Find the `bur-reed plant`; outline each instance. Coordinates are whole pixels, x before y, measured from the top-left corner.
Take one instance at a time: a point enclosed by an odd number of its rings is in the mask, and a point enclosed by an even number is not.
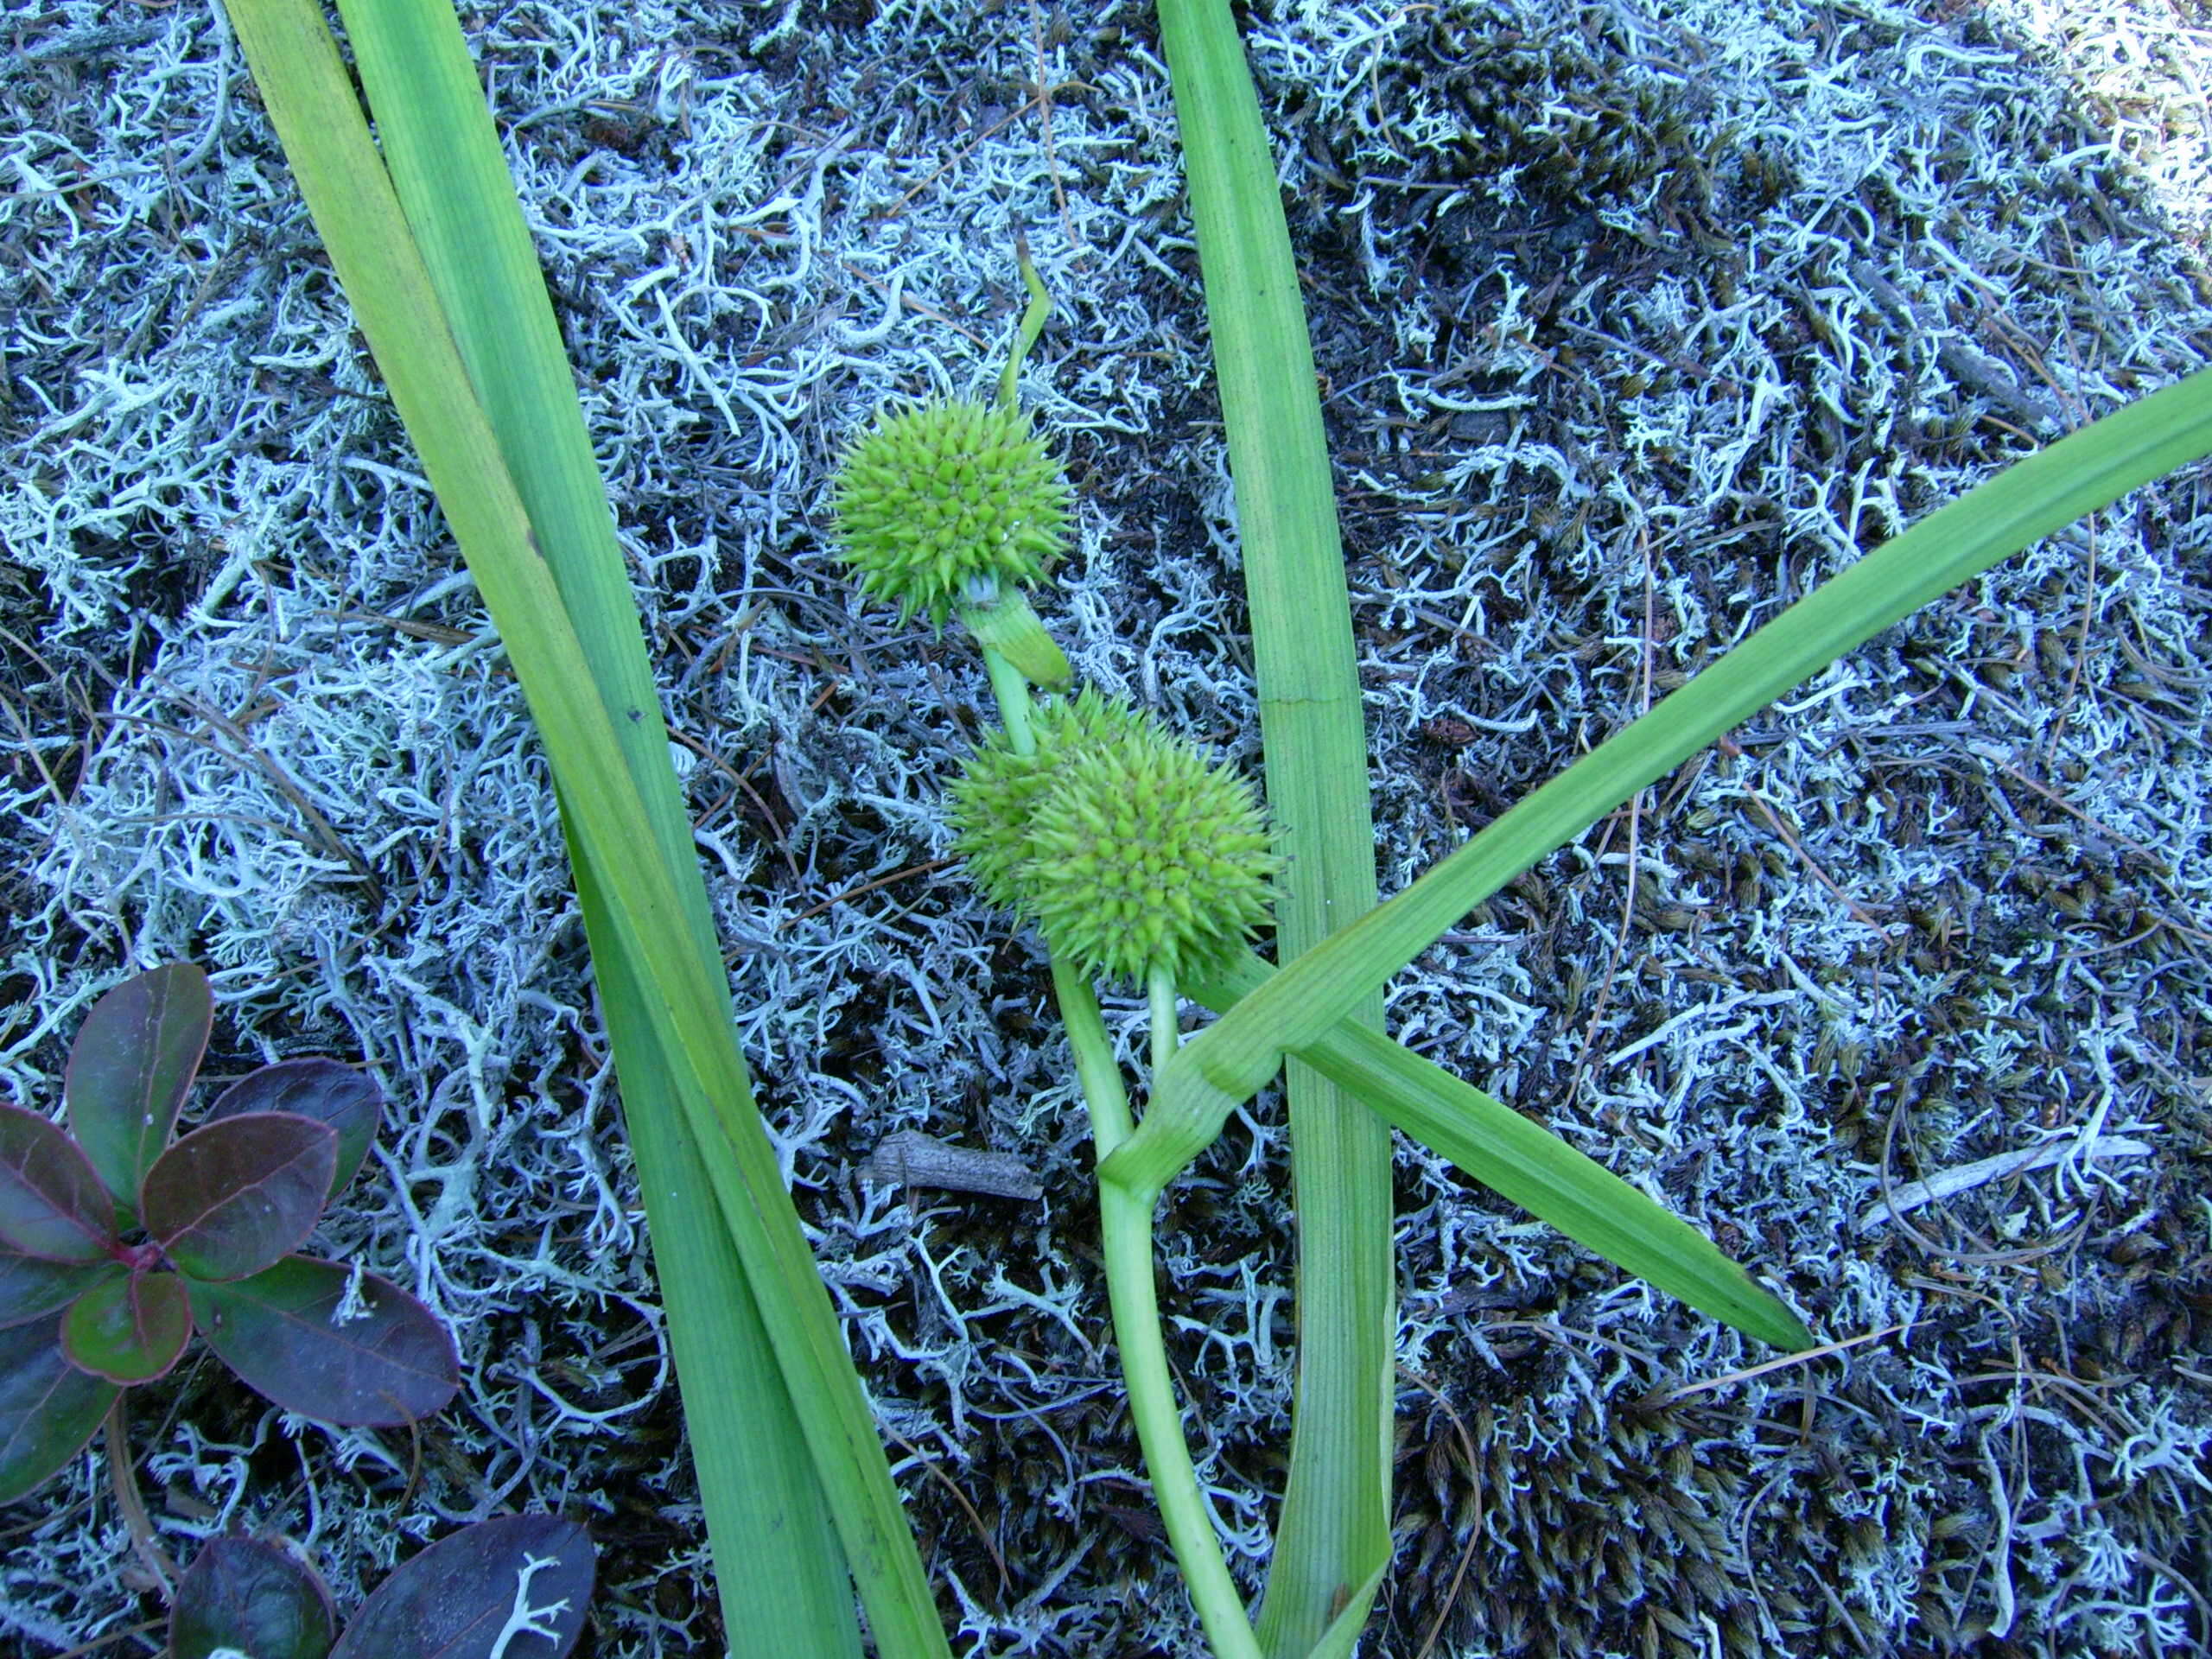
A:
[[[1372,1032],[1354,1017],[1360,999],[1431,945],[1465,910],[1834,656],[2003,555],[2009,537],[2056,507],[2025,462],[1800,601],[1732,654],[1506,814],[1400,896],[1270,974],[1244,943],[1266,913],[1263,883],[1281,874],[1254,799],[1148,716],[1085,690],[1037,709],[1027,684],[1065,685],[1070,671],[1056,652],[1032,649],[1044,672],[1027,676],[994,639],[1009,608],[1033,636],[1034,615],[1001,582],[1037,581],[1057,543],[1062,501],[1012,403],[1008,372],[997,420],[957,403],[890,418],[847,455],[844,478],[886,479],[885,458],[927,429],[930,462],[872,492],[870,513],[842,515],[839,537],[862,585],[912,613],[940,588],[963,595],[963,616],[995,619],[977,637],[1006,727],[976,753],[951,795],[961,851],[987,898],[1036,925],[1045,941],[1098,1158],[1103,1252],[1124,1381],[1164,1523],[1215,1653],[1253,1659],[1284,1638],[1249,1618],[1188,1451],[1159,1323],[1152,1223],[1165,1186],[1218,1135],[1229,1114],[1297,1056],[1373,1113],[1621,1265],[1776,1346],[1814,1345],[1797,1318],[1682,1223],[1558,1139]],[[1141,984],[1151,1022],[1147,1113],[1136,1124],[1092,985],[1102,977]],[[2107,467],[2134,467],[2164,442],[2150,401],[2072,457],[2036,457],[2083,490]],[[1009,566],[983,541],[915,562],[907,525],[989,523],[1003,536],[1041,526],[1040,557]],[[1349,1653],[1365,1619],[1338,1586],[1325,1629],[1290,1652]],[[2194,453],[2212,452],[2212,373],[2169,391],[2192,392]],[[1180,1041],[1179,998],[1187,988],[1225,1016],[1185,1048]],[[1024,258],[1033,301],[1014,359],[1037,337],[1048,302]],[[1333,1262],[1306,1257],[1309,1300],[1334,1297]]]
[[[1264,706],[1280,971],[1217,940],[1168,969],[1160,937],[1088,965],[1142,973],[1155,1011],[1148,1108],[1136,1123],[1079,964],[1055,958],[1053,976],[1101,1150],[1101,1210],[1121,1356],[1163,1512],[1211,1640],[1222,1653],[1348,1652],[1386,1563],[1385,1486],[1389,1381],[1387,1123],[1419,1136],[1473,1175],[1663,1288],[1783,1348],[1808,1340],[1794,1315],[1691,1230],[1504,1106],[1402,1051],[1362,1020],[1383,981],[1486,894],[1767,701],[1925,601],[2058,526],[2212,450],[2212,378],[2199,375],[2054,445],[1856,564],[1506,816],[1388,906],[1366,910],[1373,842],[1357,824],[1363,765],[1325,451],[1287,236],[1254,94],[1224,4],[1163,6],[1232,455]],[[362,0],[341,8],[384,150],[372,145],[327,27],[306,0],[234,0],[239,35],[346,289],[494,619],[543,736],[563,814],[644,1185],[732,1640],[778,1655],[858,1650],[844,1573],[857,1586],[877,1651],[894,1656],[947,1650],[868,1411],[754,1113],[643,649],[544,296],[454,18],[428,0]],[[1277,1567],[1255,1630],[1192,1478],[1153,1302],[1151,1224],[1165,1185],[1287,1058],[1291,1072],[1305,1283],[1297,1431]],[[1019,594],[1043,527],[963,518],[1001,563],[909,599],[913,610],[964,620],[983,647],[1013,754],[1026,754],[1062,715],[1032,706],[1028,683],[1058,684],[1066,667]],[[1146,775],[1188,774],[1187,760],[1134,713],[1096,714],[1096,722],[1147,734]],[[1176,1034],[1173,993],[1186,988],[1224,1015],[1186,1043]],[[1043,912],[1019,873],[1007,895]],[[1017,873],[1035,853],[1000,849]]]

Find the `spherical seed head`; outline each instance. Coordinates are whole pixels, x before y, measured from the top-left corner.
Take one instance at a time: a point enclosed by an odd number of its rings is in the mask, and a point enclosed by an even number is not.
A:
[[[1066,547],[1070,490],[1063,474],[1019,409],[957,400],[885,417],[846,454],[835,490],[836,537],[864,590],[899,605],[903,615],[924,611],[940,626],[972,582],[1033,585]]]
[[[1029,900],[1030,824],[1034,810],[1064,762],[1094,747],[1138,740],[1149,725],[1144,715],[1086,686],[1077,696],[1039,705],[1033,716],[1033,753],[1017,754],[1002,728],[970,755],[950,796],[948,817],[957,833],[955,846],[987,901],[1033,920],[1036,908]]]
[[[1092,748],[1063,766],[1032,816],[1033,880],[1039,925],[1052,949],[1090,974],[1140,979],[1155,964],[1179,979],[1222,970],[1267,917],[1274,864],[1259,804],[1249,785],[1229,772],[1212,768],[1195,748],[1154,726],[1140,741]]]
[[[1141,979],[1156,964],[1179,978],[1220,971],[1268,916],[1273,859],[1258,799],[1249,786],[1145,715],[1088,692],[1040,719],[1037,755],[1016,758],[1001,744],[986,747],[954,794],[961,848],[987,897],[1035,921],[1054,953],[1088,975]]]

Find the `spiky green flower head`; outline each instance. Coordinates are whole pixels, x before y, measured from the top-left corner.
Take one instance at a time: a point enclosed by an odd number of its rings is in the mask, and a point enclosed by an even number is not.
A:
[[[1260,804],[1251,786],[1145,715],[1089,691],[1039,712],[1035,755],[1016,756],[1001,738],[979,750],[953,795],[959,848],[986,897],[1037,924],[1053,953],[1087,975],[1141,980],[1156,966],[1179,980],[1224,969],[1269,913],[1269,879],[1275,868]]]
[[[1125,703],[1108,698],[1087,686],[1077,696],[1037,705],[1032,717],[1034,749],[1027,754],[1015,751],[1005,729],[997,730],[969,756],[950,794],[948,817],[957,833],[956,845],[980,892],[991,903],[1033,921],[1037,910],[1030,897],[1031,823],[1036,809],[1065,761],[1094,749],[1142,741],[1149,726],[1146,717]]]
[[[941,626],[956,605],[1006,585],[1033,586],[1066,548],[1070,489],[1062,472],[1019,408],[954,400],[882,417],[844,458],[835,489],[836,537],[864,590],[899,605],[904,616],[920,611]]]

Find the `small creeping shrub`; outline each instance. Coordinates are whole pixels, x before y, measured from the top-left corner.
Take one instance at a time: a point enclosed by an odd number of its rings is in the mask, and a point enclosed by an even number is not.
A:
[[[212,1023],[207,978],[190,964],[172,964],[129,979],[93,1006],[70,1056],[64,1084],[67,1131],[34,1112],[0,1106],[0,1503],[23,1496],[60,1470],[85,1444],[124,1389],[165,1376],[197,1332],[241,1379],[282,1408],[323,1422],[397,1427],[439,1411],[459,1388],[457,1358],[450,1337],[424,1306],[386,1281],[295,1254],[363,1161],[378,1124],[382,1103],[373,1082],[334,1060],[294,1059],[249,1074],[217,1099],[204,1123],[171,1143],[178,1115],[199,1069]]]

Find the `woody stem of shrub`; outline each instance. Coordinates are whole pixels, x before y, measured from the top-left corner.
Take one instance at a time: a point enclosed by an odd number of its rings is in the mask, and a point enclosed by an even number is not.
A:
[[[1161,1333],[1154,1279],[1152,1198],[1102,1183],[1100,1192],[1103,1248],[1116,1338],[1131,1414],[1154,1487],[1154,1498],[1216,1659],[1260,1659],[1259,1646],[1223,1551],[1217,1522],[1190,1455]],[[1101,1165],[1134,1131],[1127,1093],[1093,988],[1087,978],[1053,957],[1053,985],[1091,1124],[1096,1159]],[[1010,744],[1018,754],[1036,750],[1027,679],[1000,652],[985,645],[984,658]],[[1156,967],[1147,976],[1152,1052],[1155,1066],[1175,1051],[1177,996],[1173,976]]]
[[[165,1598],[174,1586],[180,1573],[158,1545],[147,1510],[132,1478],[133,1461],[128,1444],[127,1390],[118,1393],[109,1408],[104,1426],[111,1489],[130,1535],[135,1553],[163,1588]]]

